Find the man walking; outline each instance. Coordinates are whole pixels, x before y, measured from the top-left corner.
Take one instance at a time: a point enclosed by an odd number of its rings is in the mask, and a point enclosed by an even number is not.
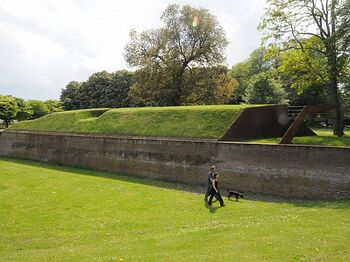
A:
[[[207,185],[207,190],[205,194],[204,200],[207,202],[208,202],[208,196],[210,195],[213,183],[214,176],[215,172],[215,166],[211,166],[210,169],[209,174],[208,172]]]
[[[208,204],[210,205],[212,204],[212,200],[214,196],[219,200],[221,208],[222,207],[224,206],[224,202],[221,196],[218,185],[218,174],[216,173],[214,173],[214,176],[212,180],[212,187],[210,192],[210,196]]]

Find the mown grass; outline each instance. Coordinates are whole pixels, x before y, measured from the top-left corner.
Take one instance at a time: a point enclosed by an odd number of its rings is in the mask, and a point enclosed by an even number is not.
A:
[[[332,129],[320,128],[312,128],[312,130],[318,135],[316,136],[295,137],[292,142],[294,144],[314,145],[329,146],[346,147],[350,147],[350,133],[349,129],[345,130],[345,136],[341,137],[337,137],[333,135],[333,131]],[[267,143],[278,144],[282,138],[278,137],[277,137],[272,138],[256,139],[247,141],[247,142],[254,143]]]
[[[101,115],[96,114],[96,110],[80,110],[55,113],[35,120],[25,121],[15,124],[10,128],[14,129],[48,131],[84,132],[103,133],[126,135],[153,136],[188,137],[214,138],[216,139],[221,137],[244,108],[252,106],[248,105],[216,105],[214,106],[192,106],[170,107],[132,108],[104,109]]]
[[[210,209],[203,203],[203,194],[194,193],[176,190],[174,184],[124,176],[110,173],[46,165],[33,162],[0,158],[0,261],[350,261],[350,201],[324,202],[298,201],[256,201],[247,199],[239,202],[225,200],[226,207],[220,208],[216,201]]]

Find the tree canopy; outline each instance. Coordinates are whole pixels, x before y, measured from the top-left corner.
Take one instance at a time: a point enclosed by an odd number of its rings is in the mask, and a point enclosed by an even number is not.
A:
[[[44,101],[38,100],[24,100],[24,99],[8,95],[0,95],[0,120],[4,121],[6,128],[11,121],[16,120],[20,121],[25,120],[29,120],[37,118],[50,113],[61,111],[63,110],[60,101],[56,100],[48,100]]]
[[[5,127],[7,127],[11,120],[14,120],[16,116],[18,109],[17,103],[15,98],[11,96],[1,96],[0,94],[0,120],[1,118],[4,122],[5,124]]]
[[[327,86],[333,103],[336,107],[336,121],[334,121],[334,135],[343,136],[342,115],[339,94],[339,78],[349,57],[350,5],[350,0],[268,0],[267,5],[266,12],[261,21],[260,28],[264,33],[265,38],[273,41],[282,50],[296,49],[301,50],[305,56],[305,62],[310,69],[317,71],[318,69],[310,61],[310,54],[317,52],[320,57],[325,61]],[[307,45],[305,39],[315,39],[316,45]]]
[[[67,84],[66,88],[62,89],[60,99],[64,109],[69,110],[88,108],[119,107],[125,107],[129,106],[129,100],[128,95],[130,87],[134,84],[134,73],[125,70],[121,70],[113,73],[103,71],[92,74],[87,81],[82,82],[72,81]]]
[[[181,8],[176,4],[168,6],[161,17],[164,26],[158,29],[153,29],[144,31],[139,34],[133,30],[130,33],[131,42],[125,47],[125,58],[127,63],[142,70],[139,74],[139,81],[135,84],[133,93],[142,93],[146,101],[159,100],[159,104],[170,105],[179,105],[184,103],[184,97],[188,93],[185,89],[184,78],[186,71],[193,67],[205,67],[215,65],[224,62],[224,51],[228,43],[224,30],[219,24],[216,18],[205,9],[199,8],[194,8],[186,5]]]

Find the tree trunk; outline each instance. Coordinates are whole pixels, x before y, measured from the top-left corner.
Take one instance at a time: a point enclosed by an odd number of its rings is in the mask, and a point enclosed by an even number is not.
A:
[[[338,89],[338,67],[336,41],[336,18],[335,9],[337,2],[336,0],[332,0],[331,5],[331,34],[327,42],[328,63],[329,71],[329,78],[330,90],[332,101],[335,106],[336,115],[335,120],[333,124],[333,134],[339,137],[344,135],[343,129],[344,129],[342,121],[342,114],[339,96]]]
[[[180,106],[181,104],[181,95],[182,83],[182,79],[177,76],[176,76],[174,80],[173,95],[171,101],[171,105],[176,106]]]
[[[185,71],[185,67],[183,65],[180,69],[175,72],[174,76],[174,80],[173,95],[171,100],[171,104],[174,106],[180,106],[182,102],[183,81],[183,75]]]
[[[337,59],[335,49],[333,45],[331,45],[328,52],[329,52],[328,58],[329,76],[329,85],[331,98],[332,102],[335,106],[335,109],[336,113],[335,118],[333,122],[333,134],[339,137],[344,136],[342,118],[342,114],[339,96],[338,89],[338,82],[337,63]]]
[[[336,115],[333,124],[333,134],[339,137],[343,136],[344,134],[343,129],[344,131],[344,127],[342,121],[342,114],[340,102],[337,85],[337,81],[336,76],[331,75],[330,85],[330,89],[332,101],[335,106]]]
[[[342,118],[342,113],[339,96],[338,89],[338,78],[337,63],[337,59],[335,46],[332,42],[328,47],[328,59],[329,85],[331,98],[332,102],[335,106],[335,111],[336,113],[335,118],[333,122],[333,134],[339,137],[344,136]]]

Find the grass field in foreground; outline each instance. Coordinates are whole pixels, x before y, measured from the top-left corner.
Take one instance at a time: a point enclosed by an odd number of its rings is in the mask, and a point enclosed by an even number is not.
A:
[[[160,107],[130,108],[106,109],[97,109],[68,111],[55,113],[33,120],[21,122],[13,125],[11,128],[16,129],[48,131],[87,132],[98,133],[104,133],[126,135],[153,136],[188,137],[213,138],[217,139],[221,137],[244,108],[253,106],[249,105],[214,105],[212,106],[194,106]]]
[[[211,209],[204,205],[203,194],[194,193],[177,190],[173,184],[101,172],[45,165],[32,162],[0,158],[0,261],[122,261],[175,261],[350,261],[350,201],[326,202],[306,202],[302,201],[282,202],[243,200],[238,202],[226,200],[222,209],[216,201]],[[205,181],[206,174],[202,174]]]
[[[341,137],[340,138],[333,135],[333,131],[332,129],[320,128],[310,128],[318,135],[316,136],[295,137],[291,143],[295,144],[316,145],[327,146],[350,147],[350,133],[349,129],[345,129],[345,136]],[[272,138],[258,139],[250,140],[247,142],[256,143],[269,143],[278,144],[282,138],[278,137],[278,138],[274,137],[276,138]]]

